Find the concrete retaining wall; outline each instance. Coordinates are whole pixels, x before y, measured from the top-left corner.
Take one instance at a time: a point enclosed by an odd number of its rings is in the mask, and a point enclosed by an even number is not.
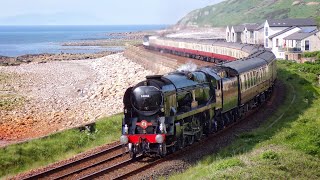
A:
[[[128,45],[124,53],[124,56],[132,60],[141,65],[145,68],[153,71],[158,74],[164,74],[170,72],[171,72],[177,69],[179,65],[178,66],[177,60],[152,53],[142,50],[138,47],[130,45]]]

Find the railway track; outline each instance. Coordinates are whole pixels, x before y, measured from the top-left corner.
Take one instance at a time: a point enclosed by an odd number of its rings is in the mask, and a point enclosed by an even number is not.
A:
[[[47,170],[23,179],[26,180],[41,179],[79,179],[79,178],[96,171],[102,167],[109,166],[125,159],[129,158],[128,152],[124,151],[122,145],[116,145],[116,146],[109,148],[91,155],[83,158],[63,165],[53,168]]]
[[[105,168],[84,177],[80,178],[80,180],[102,179],[126,179],[133,175],[137,174],[146,170],[149,168],[154,166],[166,160],[167,159],[163,159],[151,157],[144,157],[141,155],[134,160],[131,159],[121,162],[110,167]]]

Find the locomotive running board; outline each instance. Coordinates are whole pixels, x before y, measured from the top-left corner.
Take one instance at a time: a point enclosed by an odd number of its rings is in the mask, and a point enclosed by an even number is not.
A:
[[[200,130],[196,130],[198,131],[186,131],[182,133],[185,135],[195,135],[195,134],[200,132]]]
[[[179,113],[176,117],[176,120],[184,119],[184,118],[200,113],[210,109],[214,109],[216,104],[214,103],[212,103],[212,104],[200,106],[197,107],[199,108],[193,109],[191,111],[180,114]]]

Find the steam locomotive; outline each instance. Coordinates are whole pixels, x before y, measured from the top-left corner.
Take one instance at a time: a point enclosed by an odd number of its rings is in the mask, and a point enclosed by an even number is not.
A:
[[[264,102],[271,95],[276,77],[276,68],[275,57],[273,53],[267,50],[256,47],[254,52],[250,52],[247,57],[240,59],[213,66],[199,68],[195,71],[178,71],[163,75],[147,76],[145,80],[126,90],[123,100],[124,106],[124,116],[122,126],[122,135],[119,141],[128,148],[132,158],[135,158],[137,154],[153,154],[162,156],[200,140],[203,135],[217,132],[239,120],[249,111],[257,107]]]

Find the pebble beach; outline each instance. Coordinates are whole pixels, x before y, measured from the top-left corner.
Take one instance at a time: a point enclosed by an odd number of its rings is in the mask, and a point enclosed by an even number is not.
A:
[[[123,56],[123,53],[117,53],[100,58],[87,60],[59,61],[55,61],[44,63],[35,63],[23,64],[19,66],[0,66],[0,72],[9,75],[8,80],[0,84],[1,94],[12,94],[18,97],[22,97],[23,103],[11,110],[0,110],[0,140],[5,141],[10,141],[40,137],[58,131],[90,123],[100,118],[121,112],[123,108],[122,100],[125,90],[129,87],[134,85],[145,78],[145,76],[154,74],[154,72],[144,69],[141,65],[137,64]]]

